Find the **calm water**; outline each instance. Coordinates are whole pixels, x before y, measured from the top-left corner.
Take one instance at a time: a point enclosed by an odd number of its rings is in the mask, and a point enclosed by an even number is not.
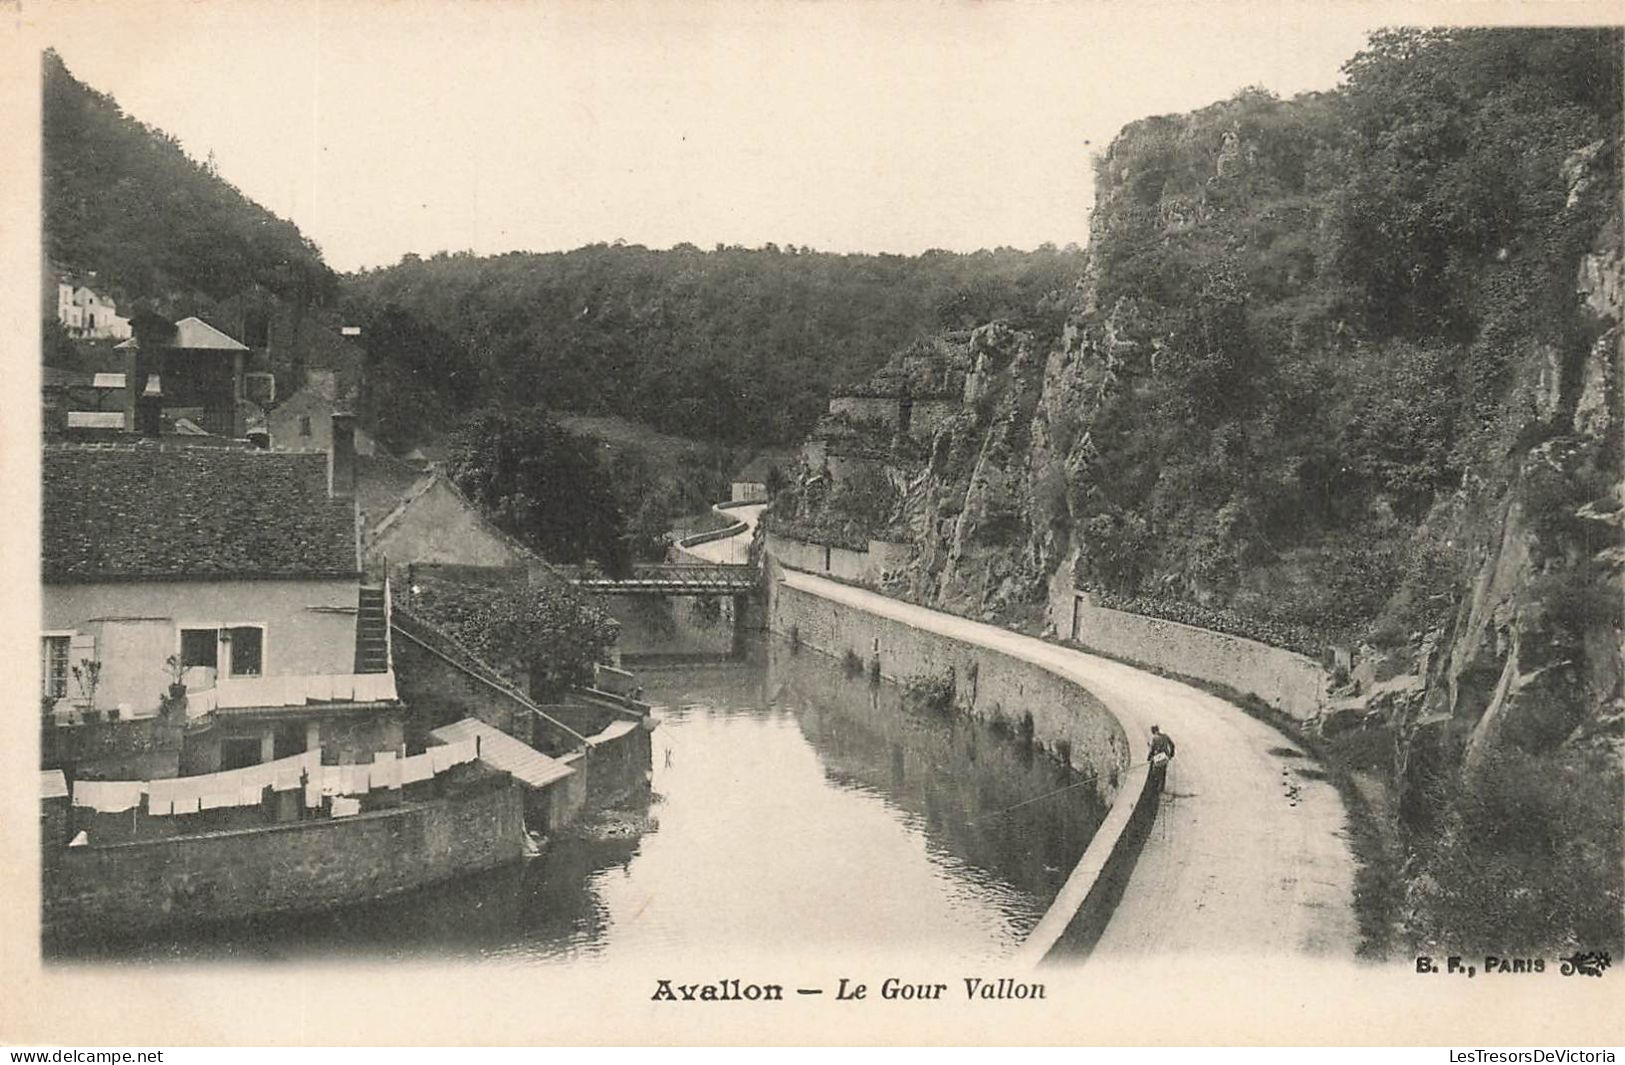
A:
[[[180,939],[74,950],[72,956],[145,960],[176,958],[245,959],[474,956],[514,960],[633,959],[739,949],[836,952],[852,948],[987,959],[1009,951],[1041,916],[1104,813],[1089,783],[1050,795],[1077,778],[1012,736],[964,718],[907,708],[892,685],[872,686],[828,658],[773,642],[753,646],[746,661],[701,667],[669,667],[639,671],[646,697],[660,706],[649,794],[593,817],[534,860],[390,901],[313,917],[259,921]]]

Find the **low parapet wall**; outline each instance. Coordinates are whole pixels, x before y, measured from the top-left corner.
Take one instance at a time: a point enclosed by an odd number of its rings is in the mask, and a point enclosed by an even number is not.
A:
[[[459,796],[343,818],[99,846],[48,848],[44,864],[44,918],[48,935],[131,934],[155,927],[172,927],[273,913],[324,909],[387,896],[521,858],[524,828],[519,791],[504,776]]]
[[[1102,930],[1123,887],[1156,804],[1156,793],[1145,765],[1132,757],[1127,732],[1117,714],[1090,691],[1034,662],[864,610],[782,583],[775,557],[770,559],[769,628],[827,655],[842,656],[851,651],[867,662],[877,658],[882,675],[905,683],[912,676],[953,674],[958,707],[978,717],[1004,720],[1016,733],[1030,726],[1034,741],[1067,760],[1078,772],[1091,776],[1109,812],[1046,914],[1017,952],[1017,961],[1036,965],[1064,942],[1067,953],[1086,953]]]
[[[1320,713],[1326,700],[1327,676],[1319,664],[1306,656],[1246,638],[1158,618],[1094,605],[1083,595],[1073,595],[1070,637],[1083,648],[1176,676],[1224,686],[1236,692],[1254,696],[1301,721]]]

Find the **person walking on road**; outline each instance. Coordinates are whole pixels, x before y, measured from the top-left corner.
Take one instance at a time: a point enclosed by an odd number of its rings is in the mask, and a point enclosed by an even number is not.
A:
[[[1152,725],[1148,754],[1147,758],[1156,787],[1160,790],[1165,781],[1167,766],[1175,754],[1175,745],[1173,740],[1156,725]]]

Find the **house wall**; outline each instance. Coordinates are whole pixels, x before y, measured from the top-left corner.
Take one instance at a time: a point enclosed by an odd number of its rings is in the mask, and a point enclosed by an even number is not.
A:
[[[407,563],[430,564],[453,564],[496,567],[524,565],[528,559],[513,544],[491,527],[442,481],[437,480],[364,546],[369,564],[387,558],[392,567]]]
[[[350,674],[354,671],[358,588],[356,579],[321,581],[195,581],[52,584],[44,585],[42,630],[78,632],[69,654],[74,665],[84,657],[102,662],[95,709],[108,709],[126,705],[137,713],[156,709],[169,681],[164,666],[165,658],[179,651],[181,627],[223,624],[264,625],[263,669],[266,675]],[[70,676],[69,697],[76,697],[79,691]]]
[[[768,498],[767,486],[764,482],[741,481],[733,481],[731,485],[731,501],[740,502],[766,502]]]
[[[279,451],[328,451],[331,446],[331,421],[334,411],[341,408],[336,400],[317,391],[301,389],[267,414],[266,424],[271,436],[271,449]],[[355,432],[355,447],[358,454],[372,456],[377,452],[376,443],[363,431],[358,428]],[[310,419],[310,435],[301,435],[301,417]]]

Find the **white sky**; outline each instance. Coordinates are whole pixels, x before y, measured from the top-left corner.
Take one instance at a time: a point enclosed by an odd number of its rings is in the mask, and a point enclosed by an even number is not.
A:
[[[340,271],[395,262],[404,252],[558,250],[618,238],[651,246],[790,243],[827,250],[904,252],[1085,241],[1092,193],[1089,160],[1125,123],[1146,115],[1191,110],[1258,83],[1283,95],[1330,87],[1382,13],[1371,7],[1130,6],[1104,3],[661,3],[426,3],[130,3],[36,8],[40,39],[55,46],[78,78],[115,97],[127,112],[176,136],[196,159],[213,151],[221,174],[271,211],[295,221]]]

